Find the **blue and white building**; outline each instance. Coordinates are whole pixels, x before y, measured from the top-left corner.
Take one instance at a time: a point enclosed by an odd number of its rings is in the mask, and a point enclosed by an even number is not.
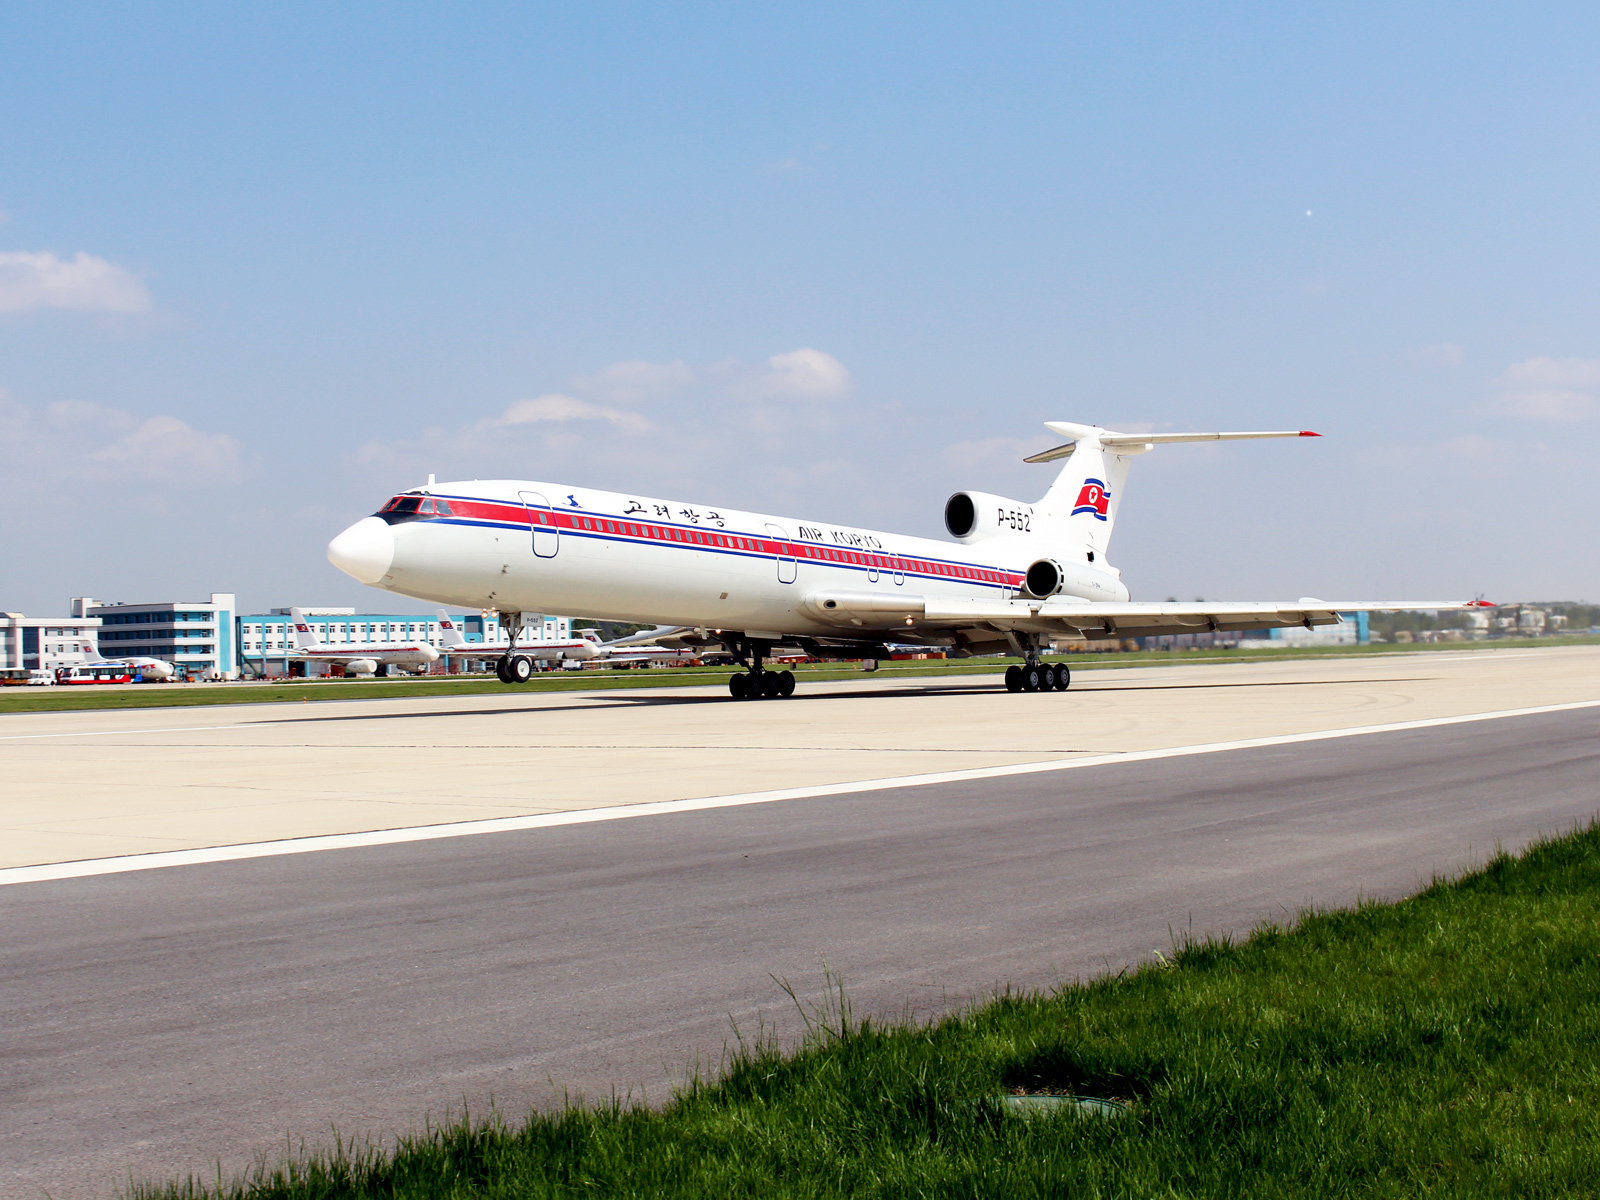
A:
[[[310,629],[329,647],[364,644],[415,644],[422,641],[444,651],[443,639],[436,615],[358,613],[350,607],[305,607],[300,609]],[[293,663],[294,641],[290,608],[274,608],[265,614],[247,614],[237,618],[237,641],[241,658],[240,666],[246,675],[278,677],[298,672],[298,665]],[[473,649],[465,654],[452,654],[435,666],[440,672],[472,669],[503,652],[508,641],[496,614],[471,613],[452,616]],[[571,638],[570,617],[529,617],[522,640]]]
[[[107,658],[135,656],[161,658],[173,664],[179,678],[210,679],[234,679],[238,676],[234,593],[212,593],[208,601],[178,601],[104,604],[86,596],[71,600],[71,614],[76,618],[99,618],[98,649]]]
[[[92,657],[96,649],[101,622],[97,617],[27,617],[17,612],[0,613],[0,677],[14,682],[25,680],[30,672],[44,670],[52,673],[59,668],[80,665]]]

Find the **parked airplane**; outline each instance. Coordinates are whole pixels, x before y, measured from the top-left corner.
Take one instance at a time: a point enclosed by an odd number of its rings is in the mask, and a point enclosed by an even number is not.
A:
[[[540,482],[504,480],[429,484],[403,492],[332,539],[328,559],[358,581],[401,594],[498,611],[507,630],[520,630],[523,612],[545,611],[666,626],[639,637],[697,647],[721,646],[747,669],[728,681],[735,698],[787,696],[794,688],[793,673],[763,670],[775,647],[796,646],[820,658],[886,658],[888,641],[934,646],[953,656],[1012,652],[1026,661],[1006,672],[1010,691],[1065,689],[1071,679],[1066,665],[1040,661],[1050,643],[1104,637],[1334,624],[1340,612],[1462,608],[1447,601],[1135,602],[1106,555],[1131,459],[1162,444],[1238,439],[1320,436],[1309,431],[1132,435],[1065,421],[1047,426],[1068,441],[1025,461],[1067,461],[1049,491],[1033,505],[978,491],[956,492],[946,504],[943,518],[955,543]]]
[[[291,607],[290,614],[293,631],[294,650],[287,657],[294,661],[323,663],[352,675],[372,675],[391,666],[415,668],[424,667],[440,658],[440,650],[425,641],[407,643],[373,642],[333,645],[326,644],[306,620],[302,610]],[[466,640],[452,618],[442,608],[438,614],[446,652],[467,645]]]
[[[139,656],[105,658],[96,649],[83,652],[84,666],[101,668],[108,667],[126,667],[130,675],[146,681],[163,681],[174,677],[175,669],[173,663],[163,659]]]

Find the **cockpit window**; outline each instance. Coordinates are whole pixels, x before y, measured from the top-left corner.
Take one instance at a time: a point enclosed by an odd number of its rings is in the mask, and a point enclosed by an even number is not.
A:
[[[441,499],[437,499],[435,503],[438,515],[447,517],[453,515],[450,505],[446,500]]]

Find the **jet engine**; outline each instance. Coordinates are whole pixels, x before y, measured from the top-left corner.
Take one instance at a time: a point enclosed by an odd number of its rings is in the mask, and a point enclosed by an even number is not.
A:
[[[1035,519],[1034,506],[994,494],[967,491],[955,493],[947,502],[944,515],[946,527],[951,535],[965,544],[1003,533],[1032,533]]]
[[[372,659],[356,659],[347,663],[345,669],[346,676],[370,676],[376,673],[378,665],[377,661]]]
[[[1061,565],[1054,559],[1039,559],[1030,565],[1025,575],[1025,587],[1028,593],[1040,599],[1053,595],[1061,588],[1063,577]]]

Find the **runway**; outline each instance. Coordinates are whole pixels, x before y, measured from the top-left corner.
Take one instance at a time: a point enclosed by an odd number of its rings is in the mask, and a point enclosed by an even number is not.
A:
[[[1070,692],[1008,696],[991,677],[805,683],[795,699],[737,704],[720,688],[647,689],[554,694],[517,691],[449,699],[359,700],[187,709],[20,714],[0,717],[0,775],[12,782],[0,797],[0,868],[551,813],[1065,760],[1600,699],[1600,646],[1532,650],[1481,650],[1372,657],[1079,671]]]
[[[603,1098],[615,1090],[658,1101],[695,1061],[713,1071],[734,1026],[794,1034],[799,1022],[773,977],[820,997],[824,966],[841,976],[858,1013],[931,1015],[1005,985],[1035,987],[1147,960],[1175,931],[1240,931],[1303,906],[1390,896],[1594,815],[1600,804],[1600,708],[1022,775],[522,831],[0,887],[6,938],[0,965],[0,1056],[7,1082],[0,1103],[6,1196],[104,1196],[127,1174],[233,1171],[293,1140],[402,1132],[465,1104],[517,1114],[568,1089]],[[1494,684],[1493,700],[1577,698],[1580,671],[1543,659],[1549,686]],[[1397,688],[1368,678],[1347,687],[1369,696]],[[1482,707],[1490,697],[1456,685],[1457,700]],[[1017,710],[1040,697],[988,696]],[[1206,679],[1198,668],[1168,675],[1173,683]],[[1305,716],[1280,699],[1279,724]]]

